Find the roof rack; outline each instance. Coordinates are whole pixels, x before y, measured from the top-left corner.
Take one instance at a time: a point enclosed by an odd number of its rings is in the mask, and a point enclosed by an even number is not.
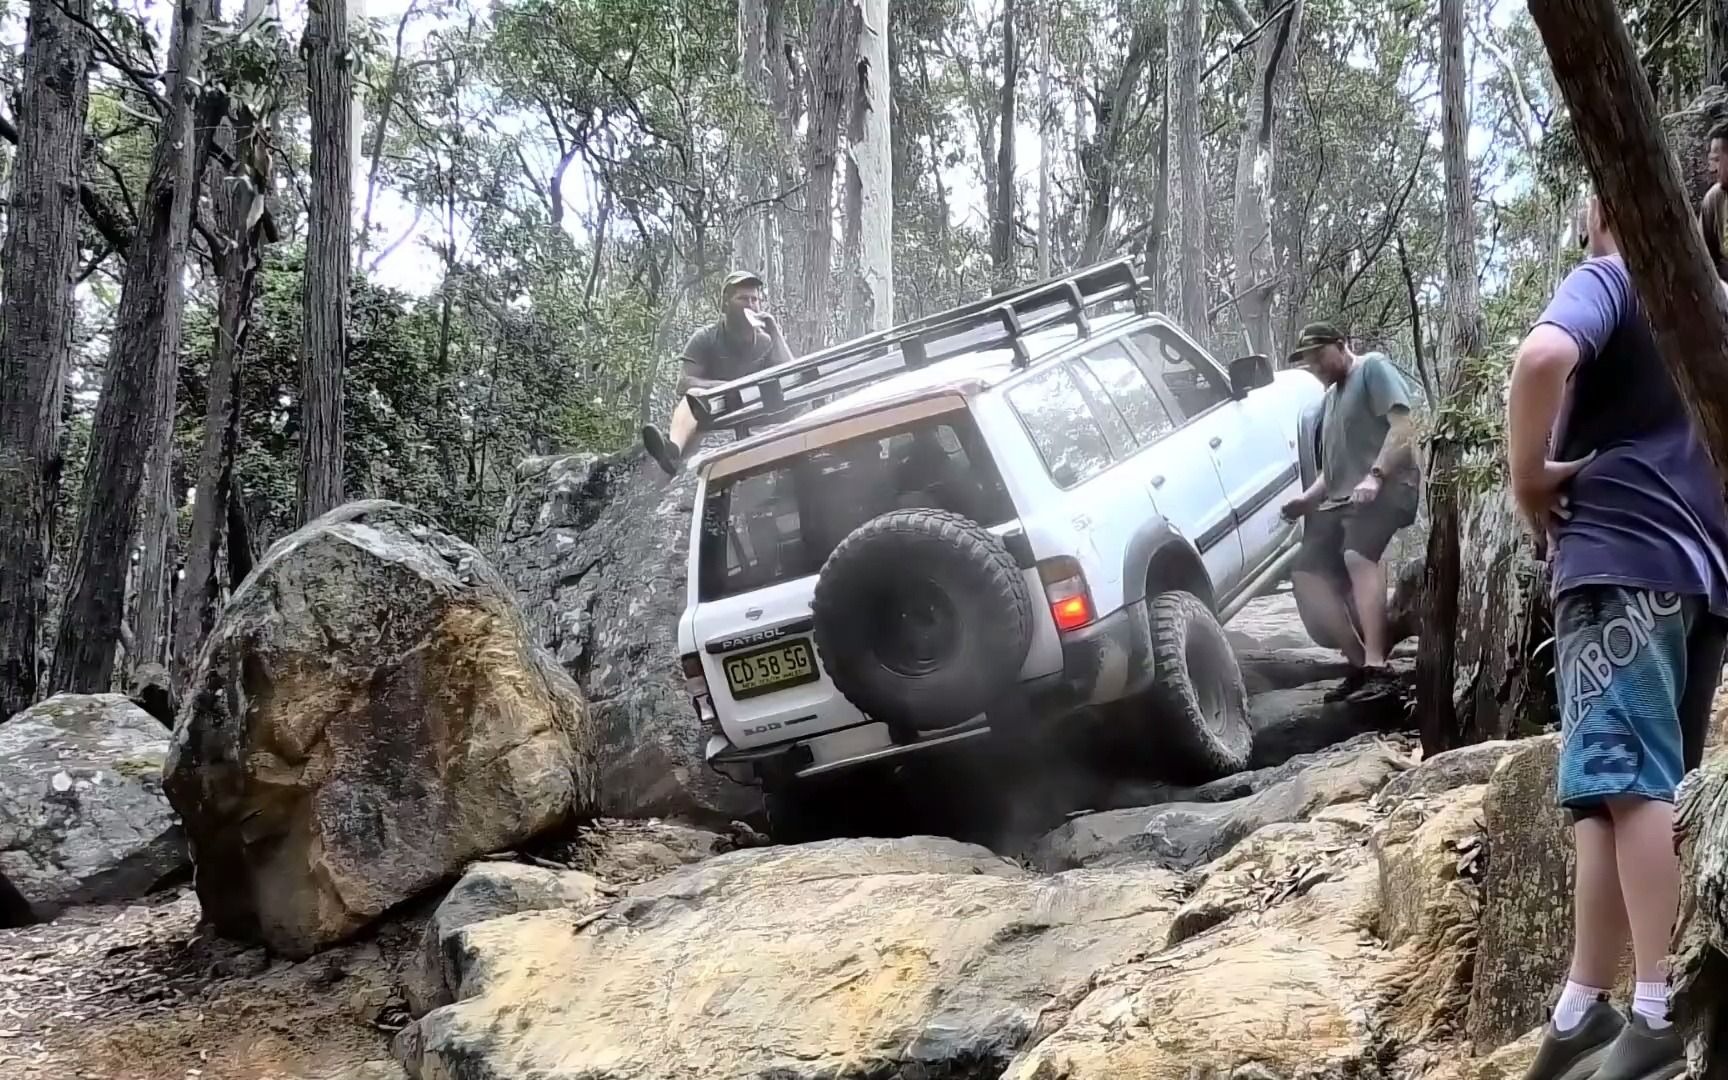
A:
[[[1024,339],[1035,332],[1072,322],[1083,338],[1092,332],[1087,310],[1102,304],[1132,299],[1139,308],[1144,296],[1130,257],[1121,257],[1017,289],[1006,291],[928,317],[863,336],[718,385],[688,390],[685,396],[696,418],[706,427],[732,427],[740,436],[752,427],[782,419],[782,413],[819,398],[826,398],[961,354],[1010,348],[1017,368],[1032,363]],[[744,390],[756,390],[755,400],[746,400]],[[981,337],[974,332],[987,328],[995,331]]]

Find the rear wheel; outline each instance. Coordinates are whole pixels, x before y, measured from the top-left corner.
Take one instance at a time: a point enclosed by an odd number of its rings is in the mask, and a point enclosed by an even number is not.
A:
[[[926,733],[962,724],[997,704],[1015,686],[1031,640],[1033,609],[1028,589],[1011,554],[993,534],[972,520],[946,511],[920,509],[889,512],[858,527],[838,545],[822,569],[812,601],[817,651],[836,688],[863,713],[874,719]]]
[[[1211,778],[1243,770],[1249,763],[1253,739],[1248,717],[1246,688],[1236,657],[1219,623],[1205,603],[1192,593],[1175,591],[1158,594],[1149,605],[1155,676],[1148,695],[1164,743],[1179,754],[1185,764]]]

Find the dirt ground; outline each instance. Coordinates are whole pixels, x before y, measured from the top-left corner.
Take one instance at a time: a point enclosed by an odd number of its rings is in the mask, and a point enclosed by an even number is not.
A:
[[[325,1080],[365,1061],[389,1059],[389,1039],[407,1021],[405,1007],[392,990],[417,941],[424,914],[390,923],[361,943],[332,950],[302,963],[268,959],[263,952],[216,939],[198,928],[198,905],[189,885],[131,905],[77,909],[48,924],[0,931],[0,1078],[25,1080]]]

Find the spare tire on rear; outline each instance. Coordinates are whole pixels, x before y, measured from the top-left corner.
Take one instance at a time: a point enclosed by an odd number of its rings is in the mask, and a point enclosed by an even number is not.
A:
[[[842,540],[824,564],[814,594],[815,643],[823,665],[838,690],[870,718],[927,732],[954,726],[987,711],[1015,687],[1032,637],[1033,605],[1020,569],[1001,541],[977,523],[956,513],[927,509],[893,511],[864,523]]]

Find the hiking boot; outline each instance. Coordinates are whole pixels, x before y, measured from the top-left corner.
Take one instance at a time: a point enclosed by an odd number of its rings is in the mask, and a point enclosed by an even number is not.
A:
[[[1523,1080],[1588,1080],[1608,1055],[1610,1046],[1628,1025],[1625,1018],[1609,1001],[1607,995],[1601,995],[1588,1008],[1576,1026],[1564,1033],[1556,1031],[1550,1023],[1535,1057]]]
[[[676,475],[682,464],[681,457],[655,425],[645,425],[641,430],[641,438],[644,446],[649,454],[669,476]]]
[[[1594,1080],[1670,1080],[1681,1075],[1686,1069],[1684,1040],[1675,1025],[1653,1030],[1641,1014],[1634,1012],[1613,1042],[1594,1075]]]

